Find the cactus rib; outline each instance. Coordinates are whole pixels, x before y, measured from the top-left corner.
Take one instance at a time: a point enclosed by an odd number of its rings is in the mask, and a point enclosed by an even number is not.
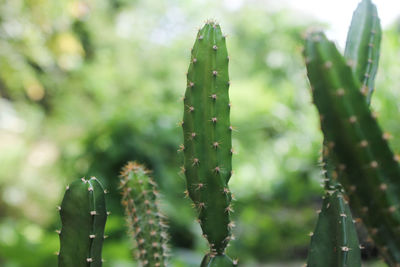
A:
[[[231,195],[228,185],[232,170],[232,157],[231,136],[232,128],[229,116],[230,112],[228,64],[229,60],[226,47],[225,38],[222,34],[220,26],[216,22],[208,21],[198,33],[192,52],[192,56],[187,76],[187,87],[184,99],[183,133],[184,137],[184,170],[186,177],[188,193],[199,213],[199,221],[204,235],[207,239],[210,246],[211,253],[218,254],[223,254],[231,236],[230,212],[232,212]]]
[[[305,54],[307,61],[307,73],[312,87],[314,102],[320,114],[322,131],[327,142],[332,143],[332,147],[327,153],[335,152],[339,164],[338,169],[345,170],[346,174],[338,176],[350,198],[350,205],[362,218],[374,240],[380,248],[380,252],[389,264],[400,263],[400,237],[398,231],[400,223],[400,214],[397,208],[399,203],[399,187],[397,182],[400,177],[400,169],[391,150],[385,138],[366,102],[359,82],[353,75],[352,71],[338,51],[333,43],[328,41],[322,33],[314,32],[306,39]]]
[[[160,212],[157,202],[158,196],[157,186],[155,182],[149,175],[149,171],[143,166],[135,162],[128,162],[123,168],[121,172],[122,203],[125,208],[129,229],[136,241],[137,251],[137,258],[142,266],[148,266],[163,267],[167,266],[168,252],[167,242],[168,238],[166,231],[167,226],[163,220],[163,216]]]
[[[69,267],[73,266],[80,267],[102,267],[102,258],[101,256],[104,237],[104,231],[107,215],[105,200],[105,193],[103,187],[96,178],[92,177],[88,181],[83,178],[72,183],[66,190],[60,209],[60,213],[62,224],[62,228],[60,232],[60,247],[58,267]]]

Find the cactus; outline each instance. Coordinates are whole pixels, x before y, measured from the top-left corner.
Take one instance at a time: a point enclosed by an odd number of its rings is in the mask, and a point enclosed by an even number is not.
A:
[[[313,91],[313,98],[321,118],[321,125],[325,140],[331,147],[325,152],[337,158],[336,169],[344,172],[345,175],[339,175],[339,179],[349,196],[350,206],[363,220],[386,262],[391,266],[400,263],[400,239],[399,235],[400,215],[398,210],[400,187],[399,189],[400,170],[397,159],[390,149],[387,140],[387,135],[382,132],[376,120],[376,116],[370,111],[366,99],[367,92],[344,58],[337,50],[334,44],[326,39],[322,33],[316,32],[309,35],[306,41],[305,52],[308,77]],[[373,43],[369,46],[373,48]]]
[[[66,190],[61,206],[59,207],[62,224],[62,228],[59,232],[60,240],[60,250],[58,258],[58,267],[102,267],[102,258],[101,256],[104,237],[104,232],[107,216],[104,188],[96,178],[92,177],[88,181],[83,178],[72,183]]]
[[[142,266],[157,267],[165,267],[167,263],[167,249],[168,251],[167,240],[166,225],[163,221],[163,217],[159,210],[157,201],[158,195],[157,186],[154,180],[149,177],[149,171],[139,164],[135,162],[128,162],[123,168],[121,172],[122,203],[125,208],[125,210],[130,231],[136,241],[137,249],[137,258]]]
[[[324,181],[325,185],[325,194],[322,211],[319,216],[317,226],[311,242],[308,262],[308,266],[361,266],[360,252],[357,235],[348,204],[343,198],[343,192],[342,187],[337,178],[338,172],[334,168],[337,163],[337,158],[329,152],[329,144],[324,139],[323,152],[323,162],[325,177]],[[363,0],[358,6],[353,15],[347,38],[345,51],[344,55],[347,60],[347,64],[351,66],[355,77],[358,78],[362,85],[362,90],[366,97],[366,101],[369,105],[374,87],[374,82],[379,60],[379,49],[381,38],[381,30],[376,8],[370,0]],[[339,175],[346,176],[345,172],[341,171]],[[327,253],[331,251],[336,251],[336,255],[332,253]]]
[[[210,256],[223,255],[231,237],[231,229],[234,224],[230,220],[230,214],[233,210],[231,202],[232,198],[228,185],[232,172],[232,158],[231,135],[233,128],[230,124],[229,80],[228,71],[229,58],[227,52],[225,38],[222,34],[220,26],[216,22],[208,21],[198,33],[192,52],[192,56],[187,75],[187,86],[184,101],[184,114],[182,123],[184,139],[184,143],[181,147],[184,153],[184,163],[183,170],[186,176],[187,188],[186,194],[191,198],[198,213],[198,217],[204,236],[208,241],[210,249]]]

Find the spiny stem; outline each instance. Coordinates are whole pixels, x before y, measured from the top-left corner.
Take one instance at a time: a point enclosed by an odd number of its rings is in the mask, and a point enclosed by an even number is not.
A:
[[[232,197],[228,185],[232,172],[232,151],[231,141],[232,127],[230,123],[229,81],[228,68],[229,57],[227,53],[225,35],[223,37],[219,24],[209,20],[198,33],[193,49],[187,77],[187,86],[184,101],[184,112],[183,125],[184,143],[183,147],[184,157],[184,171],[187,182],[187,191],[199,214],[199,220],[204,236],[209,241],[210,251],[213,255],[223,255],[227,245],[231,238],[230,215],[233,211],[231,201]]]
[[[135,240],[137,249],[136,254],[137,258],[143,266],[166,267],[168,258],[168,235],[166,231],[167,226],[163,220],[164,216],[161,213],[158,206],[158,197],[157,184],[149,175],[150,171],[143,166],[135,162],[128,162],[123,168],[121,172],[122,203],[124,207],[130,232]]]

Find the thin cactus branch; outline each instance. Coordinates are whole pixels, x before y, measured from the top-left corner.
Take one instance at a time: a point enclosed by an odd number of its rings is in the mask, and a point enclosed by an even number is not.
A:
[[[159,209],[157,200],[159,194],[156,183],[149,175],[150,171],[143,166],[135,162],[128,162],[123,168],[121,172],[122,203],[124,207],[130,232],[134,239],[137,247],[136,256],[142,267],[163,267],[167,266],[168,254],[168,235],[166,231],[167,226]]]

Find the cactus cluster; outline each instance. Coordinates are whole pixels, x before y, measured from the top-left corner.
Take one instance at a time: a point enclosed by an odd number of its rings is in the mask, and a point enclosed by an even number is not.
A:
[[[105,192],[101,184],[96,178],[93,177],[88,180],[83,178],[72,183],[68,186],[61,204],[59,208],[62,224],[62,229],[58,231],[60,238],[60,251],[58,254],[58,267],[102,267],[102,248],[104,237],[104,230],[108,213],[106,212]]]
[[[346,176],[346,172],[335,167],[339,164],[338,159],[330,150],[334,144],[324,137],[323,148],[323,153],[322,157],[325,177],[324,182],[325,193],[322,210],[319,216],[315,232],[315,236],[312,237],[308,261],[309,266],[357,266],[361,266],[360,247],[352,216],[347,201],[343,199],[343,190],[341,185],[338,181],[338,176]],[[381,37],[381,30],[376,8],[370,0],[364,0],[358,6],[353,15],[352,21],[348,33],[344,56],[347,61],[347,65],[351,67],[355,77],[360,81],[363,94],[365,94],[367,104],[369,104],[374,87],[374,81],[377,70],[379,58],[379,49]],[[306,55],[306,61],[311,60]],[[325,236],[327,232],[329,239]],[[332,257],[337,260],[329,259]]]
[[[230,123],[229,81],[228,68],[229,59],[226,46],[226,38],[222,33],[219,24],[213,21],[208,21],[198,33],[191,55],[191,60],[187,75],[187,86],[184,98],[184,115],[182,123],[184,139],[184,143],[181,147],[184,154],[184,163],[183,170],[185,174],[187,183],[187,194],[191,198],[198,213],[198,217],[204,236],[208,241],[210,249],[209,256],[212,262],[215,256],[224,256],[226,246],[232,237],[231,230],[234,224],[230,220],[230,214],[233,210],[231,202],[232,198],[228,185],[229,180],[232,174],[232,153],[231,136],[233,128]],[[216,266],[204,264],[202,266]]]
[[[230,215],[233,211],[231,202],[232,198],[228,183],[232,173],[232,156],[233,152],[231,137],[233,129],[230,123],[229,81],[228,66],[229,59],[224,36],[219,25],[215,22],[209,20],[198,33],[192,52],[192,56],[187,76],[187,87],[184,99],[184,117],[182,123],[184,135],[184,144],[180,147],[184,154],[184,164],[182,168],[187,178],[187,187],[186,194],[193,200],[194,206],[198,212],[198,221],[209,244],[209,252],[204,256],[201,267],[229,267],[237,265],[237,261],[230,258],[225,254],[226,247],[233,237],[231,231],[235,224],[230,220]],[[137,257],[141,266],[156,267],[166,267],[168,255],[166,225],[159,210],[157,201],[158,193],[156,183],[149,176],[149,171],[136,162],[130,162],[122,168],[120,177],[122,193],[122,203],[124,207],[130,232],[135,240]],[[75,242],[86,247],[86,243],[100,240],[98,233],[93,231],[104,231],[105,220],[101,229],[97,229],[99,223],[97,219],[100,213],[105,215],[104,195],[102,201],[94,201],[93,205],[103,205],[103,210],[90,212],[81,214],[83,220],[88,220],[87,233],[88,240],[83,240],[86,232],[74,235],[69,233],[69,239],[61,238],[60,266],[89,266],[101,266],[100,255],[87,251],[82,250],[82,260],[74,255],[74,249],[70,242]],[[91,179],[72,184],[69,190],[78,186],[89,195],[95,191]],[[78,231],[76,223],[61,213],[64,228]],[[64,198],[63,205],[66,199],[74,203],[81,201],[82,196],[78,194],[71,194],[67,192]],[[95,248],[101,252],[101,243],[96,243]],[[95,228],[88,223],[94,223],[87,218],[94,220]],[[85,188],[86,183],[91,186]],[[83,265],[78,265],[81,260]]]
[[[374,81],[378,66],[381,30],[376,8],[370,0],[362,0],[354,13],[347,39],[344,55],[340,54],[335,45],[327,39],[322,32],[314,31],[307,35],[304,54],[314,102],[320,114],[321,126],[324,136],[322,155],[325,193],[316,228],[312,236],[307,267],[361,267],[360,247],[352,213],[361,218],[385,260],[391,266],[400,266],[400,175],[399,158],[392,153],[387,141],[388,135],[381,130],[369,106],[374,88]],[[235,224],[231,221],[232,205],[232,195],[228,185],[232,172],[232,127],[230,123],[229,81],[228,66],[229,60],[225,38],[218,23],[209,20],[199,31],[192,50],[184,99],[184,112],[182,124],[184,141],[180,148],[184,155],[184,165],[182,169],[186,177],[186,195],[190,197],[198,214],[198,220],[210,249],[201,262],[201,267],[231,267],[238,264],[224,253],[233,236],[231,231]],[[101,253],[107,216],[104,189],[96,178],[87,179],[82,178],[68,186],[60,208],[62,228],[59,232],[60,238],[59,267],[102,267]],[[135,162],[130,162],[122,168],[120,179],[122,198],[130,233],[135,241],[137,258],[140,265],[146,267],[167,267],[168,255],[166,225],[158,206],[158,192],[156,183],[149,175],[149,170]]]
[[[122,168],[121,175],[122,203],[124,207],[130,232],[136,241],[137,251],[136,257],[142,266],[155,267],[166,267],[168,256],[167,254],[168,248],[167,244],[168,236],[166,232],[166,225],[163,220],[163,216],[160,212],[157,201],[158,195],[157,186],[155,182],[149,175],[149,171],[141,165],[135,162],[129,162]]]
[[[363,19],[358,21],[353,20],[352,27],[359,30],[350,29],[349,36],[358,32],[359,38],[350,38],[347,45],[345,57],[340,54],[333,43],[328,40],[322,32],[313,32],[306,38],[305,54],[308,77],[312,88],[314,102],[320,114],[321,125],[326,145],[325,154],[333,159],[335,172],[349,198],[350,206],[355,214],[360,217],[368,229],[370,236],[374,240],[386,262],[391,266],[397,266],[400,262],[400,240],[399,236],[400,216],[399,208],[400,188],[400,170],[397,157],[392,152],[387,141],[388,135],[381,130],[376,120],[376,116],[370,109],[368,104],[371,96],[379,55],[380,29],[376,9],[369,0],[363,0],[355,14],[363,14]],[[359,45],[355,45],[356,40],[360,41]]]

